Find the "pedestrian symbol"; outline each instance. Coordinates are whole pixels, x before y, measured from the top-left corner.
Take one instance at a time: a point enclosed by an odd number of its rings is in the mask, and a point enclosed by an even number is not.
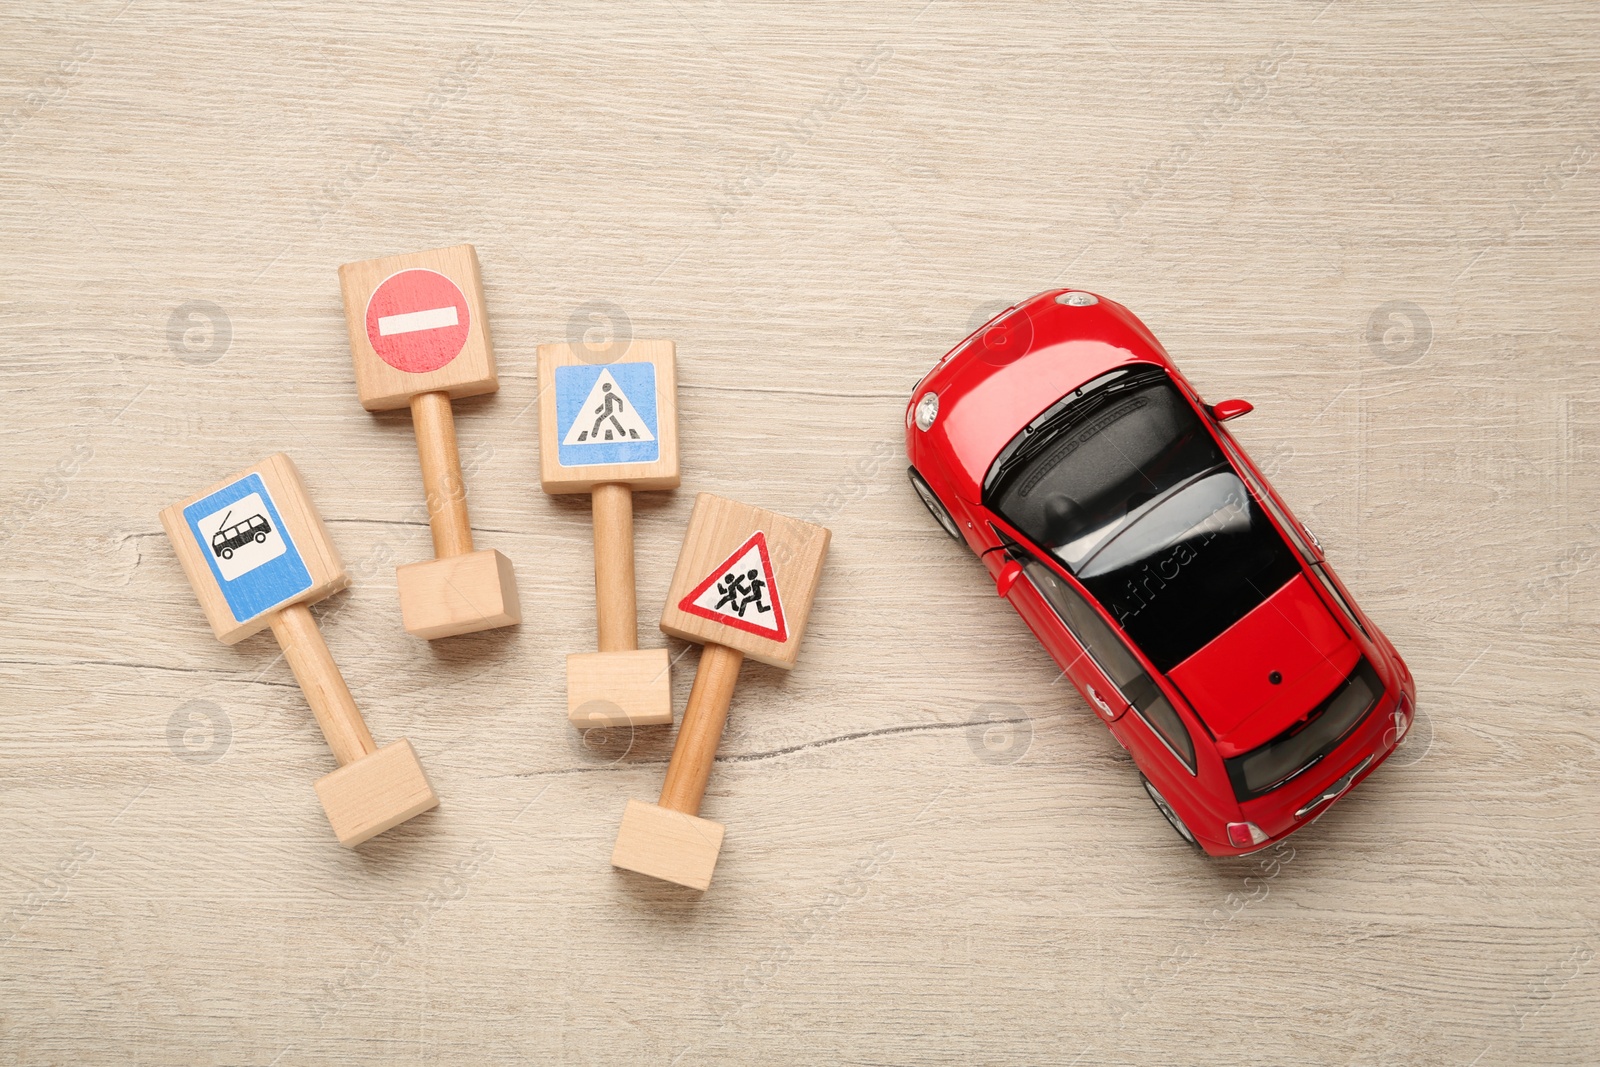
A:
[[[661,453],[658,438],[654,364],[646,362],[597,366],[580,364],[557,367],[555,374],[556,401],[559,441],[558,458],[562,466],[581,466],[656,461]]]
[[[781,642],[786,641],[788,636],[764,533],[758,530],[690,592],[679,604],[680,610]]]
[[[243,622],[311,588],[313,582],[259,474],[252,474],[185,508],[184,516],[237,622]]]

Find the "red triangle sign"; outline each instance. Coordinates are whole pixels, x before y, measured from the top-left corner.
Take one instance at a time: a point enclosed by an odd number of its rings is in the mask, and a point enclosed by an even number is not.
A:
[[[696,586],[678,605],[680,610],[778,642],[785,642],[788,636],[782,607],[764,533],[758,530]]]

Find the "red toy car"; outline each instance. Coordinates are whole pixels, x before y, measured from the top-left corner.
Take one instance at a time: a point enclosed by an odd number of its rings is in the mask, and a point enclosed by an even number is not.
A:
[[[1008,309],[958,345],[916,386],[905,416],[912,485],[944,530],[977,553],[1006,597],[1136,762],[1149,797],[1180,835],[1215,856],[1255,852],[1314,819],[1386,759],[1412,723],[1414,679],[1392,644],[1357,607],[1324,560],[1315,537],[1293,516],[1222,423],[1252,410],[1242,399],[1205,405],[1143,323],[1121,305],[1084,291],[1052,290]]]

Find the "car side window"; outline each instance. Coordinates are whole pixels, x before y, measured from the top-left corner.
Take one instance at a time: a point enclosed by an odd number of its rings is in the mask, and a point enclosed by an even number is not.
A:
[[[1123,641],[1080,593],[1039,560],[1030,557],[1023,560],[1024,574],[1116,686],[1138,715],[1192,774],[1196,773],[1193,741],[1181,718],[1150,675],[1145,671]]]

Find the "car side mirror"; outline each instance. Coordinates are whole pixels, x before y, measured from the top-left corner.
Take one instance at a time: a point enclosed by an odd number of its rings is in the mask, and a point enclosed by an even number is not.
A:
[[[996,577],[995,581],[998,595],[1003,598],[1007,596],[1011,588],[1023,574],[1023,567],[1016,560],[1007,560]]]
[[[1244,415],[1253,411],[1253,405],[1242,399],[1228,399],[1211,406],[1209,410],[1212,416],[1219,422],[1224,422]]]

